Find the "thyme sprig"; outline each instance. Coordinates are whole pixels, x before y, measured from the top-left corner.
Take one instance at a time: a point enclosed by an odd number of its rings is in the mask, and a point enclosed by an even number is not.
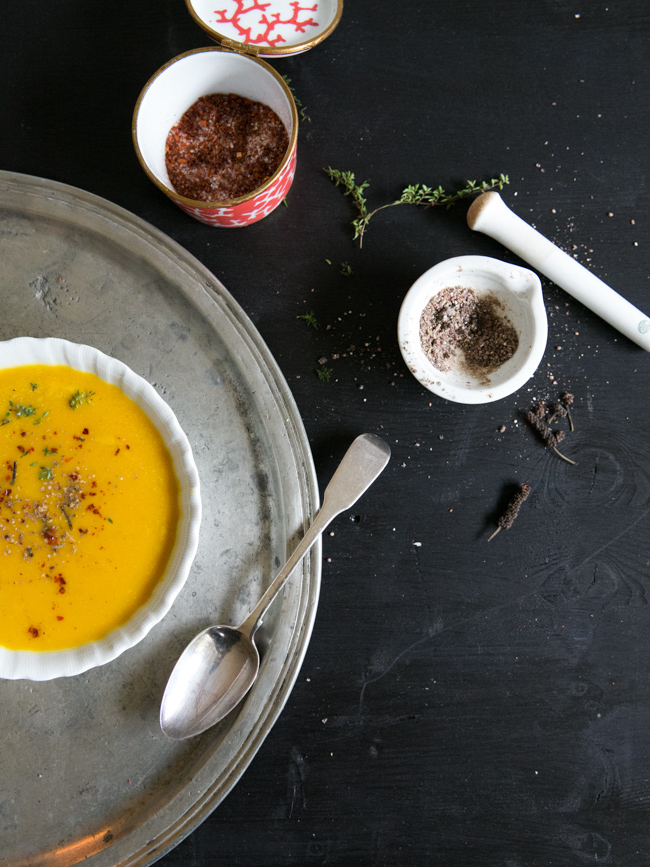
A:
[[[322,366],[316,370],[317,375],[320,381],[324,381],[329,382],[334,369]]]
[[[431,207],[443,205],[448,208],[460,200],[475,194],[485,192],[496,188],[501,189],[510,182],[508,175],[502,174],[487,181],[468,180],[464,187],[453,192],[446,192],[442,186],[433,187],[422,184],[410,185],[404,188],[399,198],[393,201],[377,207],[373,211],[368,209],[365,191],[369,185],[368,180],[357,185],[355,175],[352,171],[343,171],[328,167],[325,171],[335,185],[342,188],[343,194],[350,197],[359,215],[351,222],[354,230],[353,240],[359,239],[360,248],[363,243],[363,238],[371,218],[381,210],[398,205],[409,204]]]
[[[83,402],[90,403],[90,398],[94,395],[94,391],[83,392],[78,390],[70,399],[69,404],[71,408],[75,409],[79,407]]]
[[[303,314],[298,315],[297,318],[304,320],[307,325],[312,327],[318,331],[319,324],[315,315],[313,311],[310,311]]]
[[[305,121],[311,121],[310,117],[307,115],[306,110],[302,102],[297,96],[294,88],[291,84],[291,80],[288,76],[283,74],[282,77],[287,85],[293,96],[296,106],[299,110],[300,114],[300,120],[304,122]]]
[[[11,419],[12,415],[16,418],[27,417],[35,414],[36,410],[32,405],[26,406],[19,404],[15,404],[9,399],[8,404],[9,408],[2,420],[0,424],[8,424]]]

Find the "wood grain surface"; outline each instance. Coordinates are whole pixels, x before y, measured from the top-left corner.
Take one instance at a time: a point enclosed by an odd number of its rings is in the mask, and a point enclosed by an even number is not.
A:
[[[131,113],[141,87],[171,56],[208,43],[181,0],[42,3],[3,4],[0,167],[69,183],[105,197],[151,222],[191,252],[221,280],[250,316],[282,368],[302,415],[323,487],[352,437],[366,430],[384,436],[394,452],[389,468],[352,511],[339,517],[324,540],[323,582],[317,622],[302,672],[283,714],[238,786],[200,827],[159,862],[164,867],[285,867],[289,865],[450,865],[454,867],[564,867],[587,864],[645,867],[650,863],[650,357],[546,279],[542,280],[549,321],[548,347],[536,375],[518,393],[491,405],[465,406],[442,401],[422,388],[403,365],[396,341],[396,317],[407,289],[428,267],[451,256],[476,253],[522,264],[498,243],[467,229],[465,202],[448,210],[398,206],[373,216],[361,249],[352,239],[353,206],[323,173],[326,166],[355,172],[371,207],[393,201],[410,182],[451,188],[507,172],[511,181],[501,194],[509,206],[646,313],[650,313],[649,61],[650,9],[644,0],[495,0],[491,2],[347,0],[340,25],[326,41],[307,53],[271,63],[289,78],[308,115],[299,131],[297,175],[285,206],[246,230],[211,229],[185,216],[149,182],[137,163],[130,140]],[[560,448],[577,466],[558,460],[527,426],[523,413],[538,399],[556,399],[563,390],[574,393],[574,427]],[[525,481],[533,490],[514,525],[487,542],[513,488]],[[329,383],[316,377],[320,358],[333,371]],[[318,330],[298,317],[313,311]]]

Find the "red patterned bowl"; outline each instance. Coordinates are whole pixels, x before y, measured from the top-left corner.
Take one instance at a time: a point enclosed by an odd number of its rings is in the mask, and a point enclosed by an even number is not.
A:
[[[294,99],[286,83],[278,73],[264,61],[251,56],[209,47],[187,52],[171,60],[154,74],[142,90],[135,107],[132,125],[132,135],[137,156],[145,172],[157,187],[189,215],[204,223],[214,226],[237,227],[248,225],[265,217],[281,203],[290,188],[295,173],[298,119]],[[186,110],[200,97],[212,93],[234,93],[269,106],[283,121],[289,136],[289,145],[279,166],[272,176],[251,193],[224,202],[208,202],[189,199],[177,193],[171,185],[165,164],[165,145],[169,131],[180,119]]]

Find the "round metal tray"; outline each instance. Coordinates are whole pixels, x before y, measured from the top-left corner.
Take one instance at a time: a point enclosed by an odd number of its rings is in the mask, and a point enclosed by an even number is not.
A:
[[[137,646],[109,664],[79,676],[41,683],[0,681],[0,864],[12,867],[66,867],[81,862],[96,867],[152,864],[194,829],[225,797],[249,764],[286,702],[306,651],[317,605],[321,561],[319,544],[292,577],[259,633],[263,660],[259,680],[239,710],[200,737],[179,743],[166,740],[158,725],[159,704],[167,678],[183,648],[196,632],[213,622],[238,623],[257,600],[318,508],[318,488],[309,446],[295,403],[275,362],[247,316],[216,278],[185,250],[145,222],[109,202],[75,188],[29,176],[0,171],[0,340],[20,335],[59,337],[91,345],[120,359],[153,384],[175,412],[191,442],[201,477],[203,517],[198,555],[188,581],[168,616]]]

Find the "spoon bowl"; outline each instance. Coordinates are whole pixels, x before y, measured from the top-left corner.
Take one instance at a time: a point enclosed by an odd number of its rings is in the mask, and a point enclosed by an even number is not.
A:
[[[240,630],[227,626],[212,626],[199,633],[181,655],[168,682],[160,714],[160,724],[163,731],[170,739],[180,740],[200,733],[226,715],[242,699],[252,686],[258,674],[260,662],[259,654],[253,641]]]
[[[164,734],[172,740],[182,740],[199,734],[218,722],[238,705],[254,684],[260,667],[260,656],[254,641],[254,636],[270,606],[292,572],[336,515],[352,506],[384,469],[390,457],[390,447],[374,434],[363,434],[355,439],[342,460],[324,493],[323,505],[301,541],[248,618],[237,628],[229,626],[211,626],[198,634],[181,655],[168,681],[161,704],[160,725]]]

